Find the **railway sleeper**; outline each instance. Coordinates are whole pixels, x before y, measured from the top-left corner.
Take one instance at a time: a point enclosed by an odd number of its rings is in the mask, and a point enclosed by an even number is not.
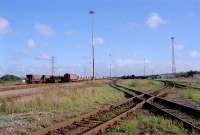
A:
[[[168,111],[166,110],[168,109],[163,109],[150,102],[145,102],[143,106],[145,108],[149,110],[151,111],[149,112],[155,113],[153,114],[160,115],[166,117],[171,117],[173,119],[178,120],[178,121],[183,123],[184,128],[188,129],[189,132],[191,132],[195,131],[199,133],[200,133],[200,127],[198,127],[183,119],[178,116],[174,115],[176,114],[171,113]]]

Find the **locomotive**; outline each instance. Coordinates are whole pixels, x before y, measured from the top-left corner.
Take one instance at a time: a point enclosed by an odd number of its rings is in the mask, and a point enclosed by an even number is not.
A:
[[[26,75],[26,83],[30,84],[37,83],[57,83],[72,82],[83,81],[87,80],[91,80],[91,77],[88,76],[84,77],[79,76],[75,74],[71,74],[67,73],[62,76],[46,75],[34,75],[32,74]]]

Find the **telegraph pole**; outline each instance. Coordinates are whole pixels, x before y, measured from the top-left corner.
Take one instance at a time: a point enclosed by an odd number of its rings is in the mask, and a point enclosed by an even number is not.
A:
[[[91,34],[92,48],[92,80],[95,80],[95,60],[94,55],[95,51],[94,53],[95,50],[94,45],[94,18],[95,12],[91,10],[89,13],[91,16]]]
[[[51,72],[52,76],[54,75],[55,69],[54,71],[55,67],[54,65],[55,63],[55,58],[56,57],[52,56],[51,61],[51,69],[52,67]]]
[[[175,37],[171,37],[172,51],[172,73],[175,74],[176,72],[175,58],[175,52],[174,45]]]

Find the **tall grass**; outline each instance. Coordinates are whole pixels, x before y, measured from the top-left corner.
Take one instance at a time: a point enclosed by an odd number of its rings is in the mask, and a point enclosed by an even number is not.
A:
[[[109,102],[118,100],[122,98],[123,94],[113,89],[107,85],[104,85],[100,86],[76,88],[74,88],[67,89],[64,87],[60,87],[58,88],[54,87],[46,88],[46,89],[43,93],[26,97],[22,97],[14,100],[1,100],[0,103],[0,113],[3,114],[19,113],[24,112],[38,112],[42,111],[51,112],[58,112],[60,113],[68,111],[75,110],[81,107],[81,106],[85,106],[93,104]]]
[[[108,133],[105,134],[108,135],[136,135],[140,134],[145,131],[146,133],[144,134],[155,135],[198,135],[194,133],[189,134],[183,127],[182,124],[178,123],[175,123],[168,119],[162,118],[164,117],[148,116],[139,116],[135,118],[127,121],[118,126],[114,129]]]
[[[182,90],[182,92],[180,93],[182,93],[180,97],[184,99],[189,99],[193,101],[199,102],[200,104],[200,91],[199,90],[189,89],[184,89],[186,90]]]
[[[159,82],[154,80],[148,80],[134,79],[135,80],[131,79],[126,79],[128,80],[121,80],[119,83],[127,87],[133,88],[137,90],[145,91],[150,90],[156,90],[162,87],[162,83]]]
[[[185,83],[183,84],[191,85],[195,87],[200,87],[200,79],[196,78],[175,78],[177,79],[172,79],[180,83]]]

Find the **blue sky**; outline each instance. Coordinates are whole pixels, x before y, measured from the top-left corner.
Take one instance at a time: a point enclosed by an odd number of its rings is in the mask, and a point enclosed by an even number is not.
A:
[[[171,72],[171,64],[170,37],[175,35],[176,39],[175,47],[176,53],[176,63],[177,71],[182,71],[191,69],[196,70],[200,70],[200,49],[199,45],[200,39],[200,0],[192,0],[188,1],[178,0],[171,1],[167,0],[86,0],[82,1],[74,0],[50,0],[0,0],[0,50],[1,55],[0,60],[0,75],[11,73],[19,75],[24,75],[28,73],[41,74],[47,74],[51,73],[50,66],[51,68],[50,60],[51,56],[55,56],[55,69],[57,74],[62,74],[66,72],[91,75],[91,46],[90,42],[91,34],[91,17],[88,12],[92,9],[96,11],[95,18],[95,24],[94,28],[95,38],[95,42],[96,74],[100,76],[109,75],[109,63],[112,63],[113,74],[118,75],[133,73],[138,75],[143,73],[143,65],[144,57],[146,61],[147,74]]]

